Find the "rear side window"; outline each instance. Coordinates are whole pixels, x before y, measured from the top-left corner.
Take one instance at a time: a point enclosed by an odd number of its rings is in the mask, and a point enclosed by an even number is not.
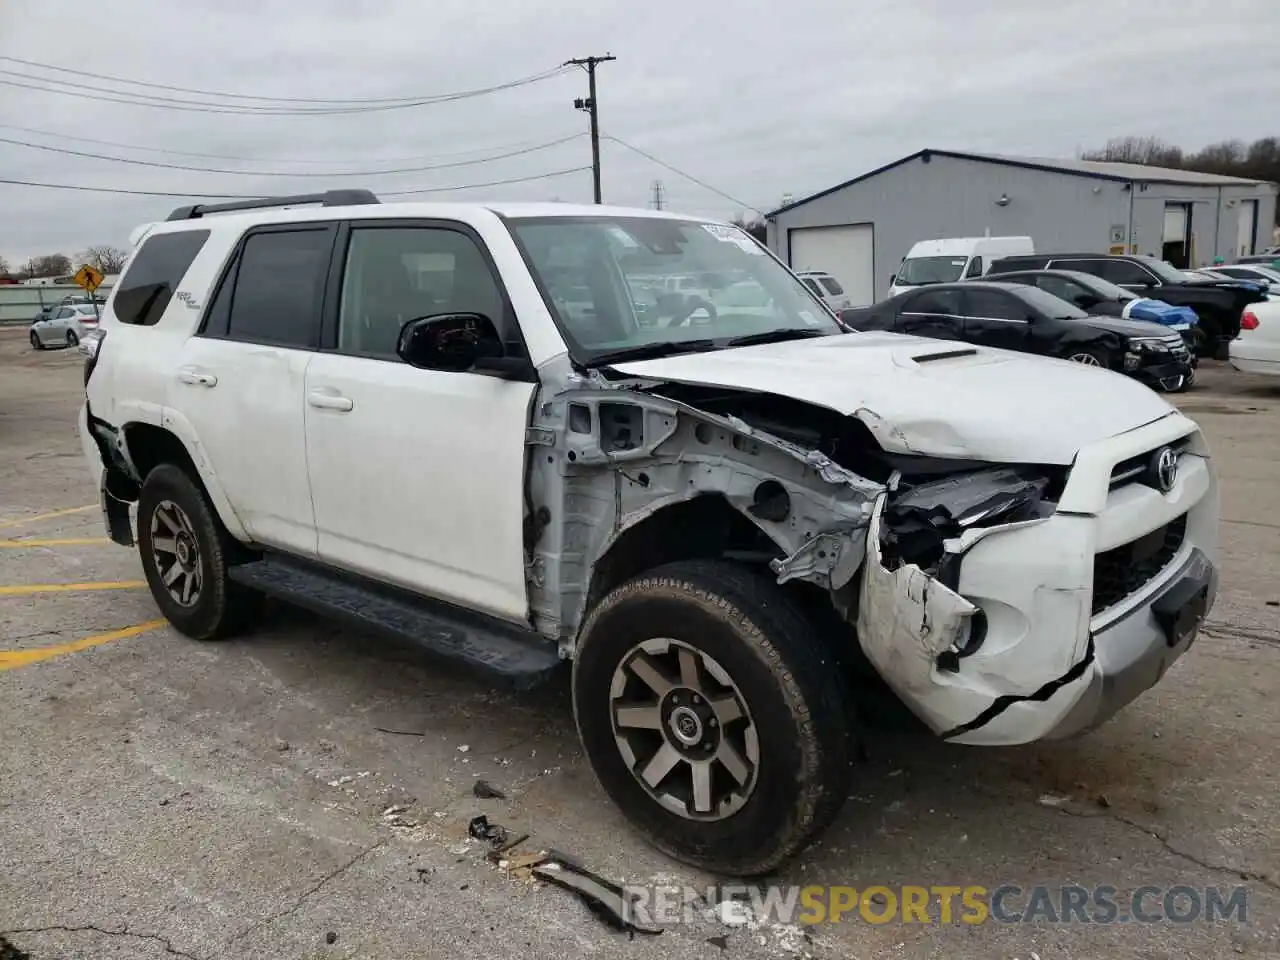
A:
[[[210,236],[209,230],[191,230],[153,235],[146,239],[134,257],[115,293],[114,311],[119,322],[134,325],[153,325],[159,321],[191,264]]]
[[[318,345],[323,292],[333,240],[333,227],[326,224],[319,228],[262,232],[248,236],[240,254],[230,306],[228,336],[232,339],[291,347],[312,348]]]
[[[840,296],[844,293],[843,289],[835,279],[829,276],[819,277],[820,283],[830,295]]]

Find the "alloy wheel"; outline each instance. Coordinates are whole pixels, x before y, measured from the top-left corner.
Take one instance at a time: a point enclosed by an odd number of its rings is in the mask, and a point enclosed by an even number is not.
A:
[[[180,506],[169,499],[158,504],[152,515],[150,527],[152,552],[155,565],[165,588],[174,602],[184,607],[192,607],[199,601],[203,582],[203,566],[197,537],[190,519]]]
[[[654,638],[637,645],[621,660],[613,675],[610,694],[614,739],[627,767],[644,790],[668,811],[689,819],[715,821],[729,817],[744,806],[754,790],[761,761],[756,727],[743,697],[725,669],[710,655],[682,642],[667,638]]]
[[[1090,353],[1086,352],[1081,352],[1068,357],[1069,360],[1086,365],[1097,366],[1102,366],[1097,357]]]

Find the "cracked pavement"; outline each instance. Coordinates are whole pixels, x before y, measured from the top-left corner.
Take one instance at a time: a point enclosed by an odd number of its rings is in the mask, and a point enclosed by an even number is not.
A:
[[[729,927],[710,919],[633,940],[609,930],[566,891],[505,877],[466,834],[476,813],[532,838],[521,849],[558,848],[614,882],[707,882],[642,844],[603,796],[580,755],[564,687],[530,696],[500,692],[404,649],[281,607],[251,637],[201,646],[162,628],[0,673],[0,938],[35,960],[91,958],[429,958],[512,953],[614,957],[817,957],[972,960],[1067,957],[1187,958],[1280,956],[1280,747],[1280,521],[1280,387],[1209,363],[1200,388],[1176,401],[1206,428],[1223,478],[1223,587],[1203,638],[1160,684],[1096,733],[1075,741],[998,751],[947,746],[899,733],[874,733],[850,801],[823,844],[786,868],[779,883],[867,885],[1022,884],[1248,886],[1248,924],[868,924],[857,920],[807,930]],[[80,392],[80,358],[63,352],[31,353],[13,329],[0,332],[0,522],[83,506],[96,499],[72,426]],[[0,596],[0,651],[31,649],[140,624],[157,616],[145,590]],[[0,549],[0,586],[136,580],[141,570],[132,552],[106,544]],[[0,537],[83,538],[102,535],[91,509],[3,529]],[[471,786],[482,777],[507,798],[477,800]]]

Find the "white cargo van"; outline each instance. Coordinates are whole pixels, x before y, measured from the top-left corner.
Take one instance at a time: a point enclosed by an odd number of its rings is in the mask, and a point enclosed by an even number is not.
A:
[[[985,274],[991,262],[1000,257],[1031,254],[1035,252],[1032,238],[1026,236],[937,239],[917,242],[904,259],[898,272],[890,278],[888,296],[892,297],[913,287],[931,283],[952,282]]]

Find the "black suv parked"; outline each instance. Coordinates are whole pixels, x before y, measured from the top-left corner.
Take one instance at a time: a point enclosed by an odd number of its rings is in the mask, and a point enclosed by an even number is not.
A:
[[[1095,275],[1126,288],[1177,306],[1191,307],[1199,315],[1197,353],[1225,359],[1228,343],[1239,334],[1241,314],[1248,305],[1265,299],[1265,294],[1244,283],[1226,280],[1218,281],[1193,279],[1162,260],[1146,256],[1121,256],[1084,253],[1058,253],[1007,257],[993,261],[987,276],[1016,271],[1050,269],[1072,270]]]

